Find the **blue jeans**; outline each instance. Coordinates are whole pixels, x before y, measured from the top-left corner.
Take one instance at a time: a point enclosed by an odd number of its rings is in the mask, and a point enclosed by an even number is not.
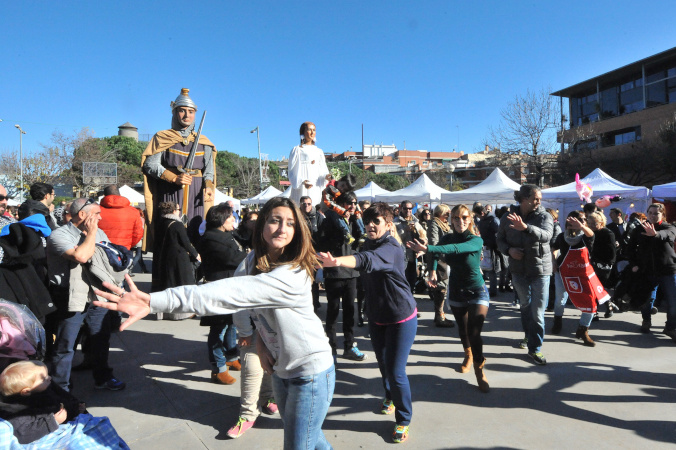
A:
[[[676,330],[676,275],[666,275],[664,276],[651,276],[647,277],[646,284],[650,290],[649,299],[643,306],[641,310],[643,320],[647,321],[651,321],[651,310],[657,294],[658,287],[661,288],[665,299],[667,303],[667,320],[665,326],[666,330]]]
[[[236,361],[239,356],[237,345],[236,332],[236,327],[231,324],[222,324],[220,325],[214,325],[210,326],[207,343],[209,352],[208,351],[209,360],[212,366],[212,372],[215,373],[225,372],[227,369],[226,362]]]
[[[387,325],[379,325],[369,320],[369,325],[372,344],[382,378],[385,391],[385,398],[393,401],[395,408],[395,417],[397,425],[409,425],[412,417],[412,401],[409,381],[406,372],[406,366],[408,357],[417,332],[417,318],[415,317],[405,322]]]
[[[556,272],[554,275],[555,287],[554,312],[555,316],[562,317],[564,312],[565,306],[569,297],[565,289],[560,272]],[[581,312],[579,323],[580,326],[590,327],[594,314],[592,313]]]
[[[321,429],[323,423],[332,400],[335,386],[335,368],[333,364],[329,369],[318,374],[288,379],[282,379],[273,373],[272,379],[274,395],[281,417],[284,429],[284,450],[307,449],[332,449]]]
[[[52,375],[52,381],[64,390],[69,391],[69,385],[75,342],[83,322],[87,323],[90,333],[90,353],[94,364],[93,375],[96,384],[104,383],[113,377],[112,369],[108,367],[109,342],[110,338],[110,321],[109,314],[114,312],[90,304],[83,312],[70,312],[65,314],[65,318],[58,323],[53,352],[48,361]]]
[[[550,275],[538,276],[531,276],[519,275],[512,273],[512,283],[518,295],[520,306],[522,326],[528,340],[528,347],[529,353],[540,352],[544,341],[545,319],[544,315],[548,301],[549,289]]]

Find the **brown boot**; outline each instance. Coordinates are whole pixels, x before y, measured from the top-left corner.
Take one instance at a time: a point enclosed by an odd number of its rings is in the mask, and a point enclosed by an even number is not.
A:
[[[468,373],[472,365],[472,352],[470,347],[464,349],[465,353],[465,357],[460,368],[460,373]]]
[[[591,338],[588,333],[588,327],[580,326],[579,326],[577,331],[576,333],[576,337],[578,337],[583,340],[584,345],[587,346],[594,347],[596,344]]]
[[[241,371],[241,365],[240,360],[236,360],[231,362],[226,362],[226,366],[235,371]]]
[[[553,326],[551,330],[551,333],[555,335],[559,335],[561,333],[562,329],[562,316],[554,316],[554,322]]]
[[[477,366],[475,363],[474,369],[477,380],[478,386],[481,392],[488,393],[490,389],[487,379],[483,371],[484,366],[487,358],[484,358],[481,364]]]
[[[221,372],[217,374],[212,374],[211,377],[212,382],[219,384],[230,385],[235,383],[236,379],[229,374],[229,370],[225,369],[227,370],[225,372]]]
[[[436,327],[451,328],[455,326],[455,323],[451,320],[446,318],[443,308],[445,299],[446,291],[445,289],[441,290],[435,290],[432,294],[434,303],[435,311],[435,317],[434,321]]]

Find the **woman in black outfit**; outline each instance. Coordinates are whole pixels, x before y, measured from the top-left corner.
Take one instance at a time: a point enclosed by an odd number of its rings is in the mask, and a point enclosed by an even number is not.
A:
[[[206,230],[198,246],[202,257],[202,269],[207,282],[232,277],[239,264],[247,256],[233,236],[235,221],[232,208],[224,202],[209,209],[206,218]],[[236,370],[241,370],[237,346],[236,330],[233,325],[232,314],[207,316],[201,318],[200,325],[210,327],[207,343],[209,360],[212,366],[212,373],[211,378],[213,382],[223,384],[232,384],[237,380],[229,374],[229,368]]]
[[[594,244],[590,256],[590,261],[597,276],[604,287],[607,290],[613,287],[612,276],[613,268],[616,261],[616,241],[614,233],[606,227],[606,219],[604,215],[600,210],[587,215],[588,226],[594,231]],[[606,319],[613,315],[614,305],[610,300],[606,305],[607,309],[605,315]]]
[[[180,206],[174,202],[163,202],[159,204],[158,211],[160,218],[155,222],[153,258],[152,283],[152,293],[178,286],[196,284],[193,262],[200,260],[200,256],[189,240],[185,227],[180,218]]]

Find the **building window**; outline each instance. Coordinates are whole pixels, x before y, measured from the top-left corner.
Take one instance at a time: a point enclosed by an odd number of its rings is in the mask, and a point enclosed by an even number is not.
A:
[[[593,150],[598,148],[598,142],[596,138],[592,138],[594,139],[585,140],[575,143],[573,147],[573,152],[579,152]]]
[[[641,126],[633,128],[624,129],[605,134],[602,139],[603,146],[607,147],[626,144],[635,142],[641,140]]]

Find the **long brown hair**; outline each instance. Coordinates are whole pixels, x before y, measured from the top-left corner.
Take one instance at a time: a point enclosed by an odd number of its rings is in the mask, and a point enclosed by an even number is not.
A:
[[[263,273],[269,272],[280,265],[291,264],[292,268],[300,268],[306,271],[309,277],[314,281],[314,274],[318,263],[312,243],[311,234],[306,221],[293,200],[281,197],[275,197],[266,202],[260,212],[254,228],[252,243],[256,258],[256,268]],[[263,237],[264,227],[273,210],[278,207],[285,207],[291,210],[294,217],[294,235],[292,241],[287,245],[278,261],[274,262],[269,261],[267,244]]]
[[[470,223],[468,229],[471,233],[478,236],[479,234],[474,222],[474,215],[472,211],[464,204],[460,204],[453,207],[451,211],[451,220],[455,216],[459,216],[464,210],[470,218]],[[453,228],[454,232],[456,230]]]

